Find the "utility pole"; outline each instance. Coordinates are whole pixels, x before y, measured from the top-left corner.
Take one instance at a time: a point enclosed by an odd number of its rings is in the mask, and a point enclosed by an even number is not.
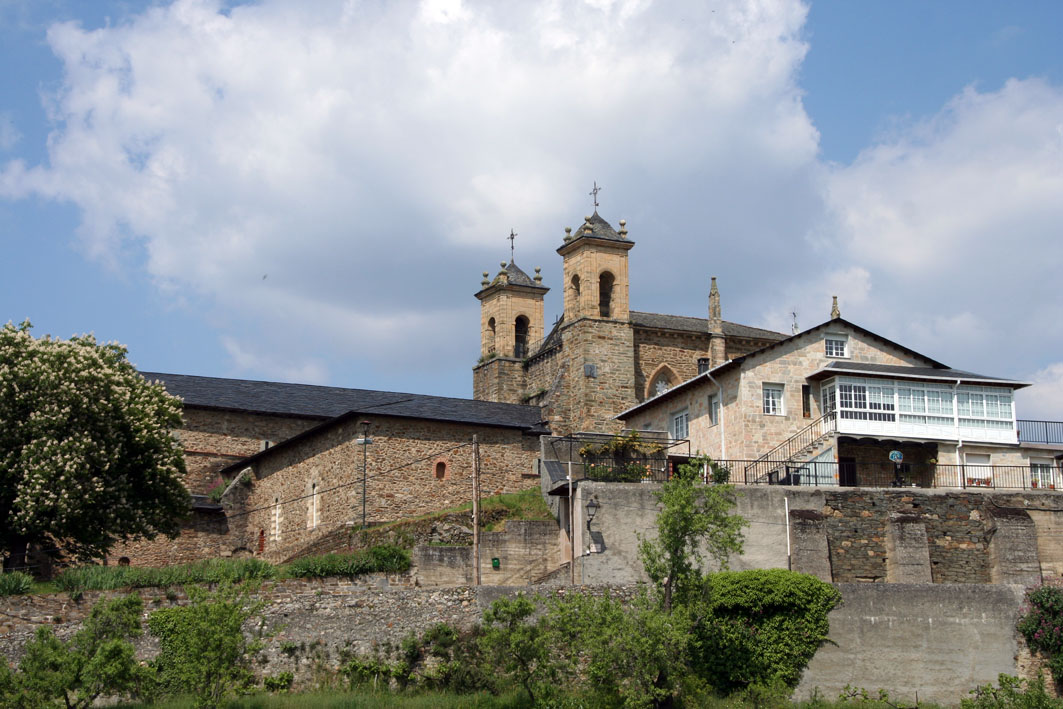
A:
[[[474,584],[477,586],[481,585],[480,542],[479,536],[480,522],[480,463],[478,435],[473,435],[473,521],[474,573]]]
[[[371,425],[370,421],[363,421],[359,423],[362,428],[363,437],[357,442],[361,443],[363,450],[363,468],[362,491],[362,530],[367,529],[366,503],[367,485],[366,487],[367,477],[367,457],[368,445],[373,442],[368,436],[368,432]]]
[[[567,470],[568,493],[569,505],[568,524],[569,528],[570,544],[570,584],[575,586],[575,540],[574,497],[572,471],[572,463],[571,444]]]

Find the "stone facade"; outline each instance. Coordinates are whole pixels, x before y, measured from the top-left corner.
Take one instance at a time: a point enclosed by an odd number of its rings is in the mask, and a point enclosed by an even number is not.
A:
[[[472,496],[473,435],[479,436],[482,494],[488,496],[540,486],[534,463],[538,450],[538,440],[515,429],[393,417],[366,417],[371,424],[368,452],[358,441],[361,437],[360,417],[354,417],[273,450],[251,463],[252,482],[243,507],[248,512],[230,514],[231,536],[235,547],[248,547],[271,561],[281,561],[294,556],[336,527],[360,526],[362,509],[362,462],[365,454],[366,480],[366,520],[372,524],[424,514],[469,502]]]
[[[505,284],[513,264],[505,266],[493,283],[485,279],[477,296],[481,301],[481,353],[497,351],[497,359],[484,359],[474,368],[473,387],[475,399],[541,405],[553,432],[564,434],[577,431],[616,432],[622,427],[614,418],[617,413],[649,397],[658,377],[671,386],[696,375],[701,357],[717,364],[760,348],[783,337],[776,333],[724,323],[719,316],[719,294],[713,281],[710,320],[632,312],[630,307],[628,253],[635,244],[627,239],[626,223],[621,221],[618,233],[595,213],[576,231],[568,230],[563,244],[557,251],[563,260],[564,313],[550,334],[537,347],[534,342],[526,358],[509,358],[508,349],[491,350],[498,337],[490,327],[492,318],[498,324],[503,301],[514,303],[533,294]]]

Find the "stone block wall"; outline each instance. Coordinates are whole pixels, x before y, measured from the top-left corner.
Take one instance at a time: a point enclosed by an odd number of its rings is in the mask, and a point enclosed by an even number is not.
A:
[[[522,521],[510,520],[503,531],[481,533],[480,568],[482,585],[505,586],[526,585],[561,566],[561,550],[558,541],[558,524],[553,521]],[[470,546],[432,546],[415,546],[412,557],[413,567],[411,574],[418,586],[470,585],[474,582],[474,549]],[[499,559],[499,568],[494,568],[493,559]]]
[[[538,438],[524,436],[521,430],[379,416],[366,416],[372,425],[366,460],[366,519],[371,524],[442,510],[472,500],[473,434],[480,436],[481,490],[485,496],[540,486],[534,464],[538,451]],[[363,447],[356,442],[362,435],[358,420],[349,420],[289,445],[255,463],[253,481],[246,502],[247,515],[235,509],[230,524],[241,545],[258,550],[268,559],[278,561],[291,557],[337,527],[361,524]]]
[[[275,444],[319,424],[324,418],[295,417],[223,411],[186,406],[183,411],[184,427],[176,433],[183,447],[188,474],[184,482],[192,494],[205,494],[220,481],[218,471],[236,461],[259,452],[265,441]]]
[[[675,376],[671,383],[673,386],[697,375],[697,359],[709,356],[711,335],[707,332],[699,333],[659,330],[637,327],[634,329],[635,393],[638,402],[654,396],[654,392],[648,391],[654,375],[662,365],[667,365]]]
[[[477,400],[519,404],[526,403],[522,399],[525,392],[525,377],[521,360],[505,357],[495,357],[475,366],[473,370],[473,398]]]
[[[230,528],[224,513],[220,511],[194,511],[191,517],[183,526],[179,535],[172,539],[161,535],[152,540],[140,540],[116,544],[104,561],[110,564],[117,564],[124,559],[134,566],[159,567],[177,564],[184,564],[211,558],[250,555],[252,550],[242,546],[242,542],[230,538]]]

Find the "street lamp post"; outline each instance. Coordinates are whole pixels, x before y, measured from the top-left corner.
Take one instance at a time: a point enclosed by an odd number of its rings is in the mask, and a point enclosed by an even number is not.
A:
[[[367,527],[366,512],[366,500],[367,490],[366,486],[367,478],[367,457],[368,445],[373,442],[368,436],[368,432],[371,425],[370,421],[363,421],[359,423],[362,428],[362,438],[355,441],[363,447],[363,468],[362,491],[362,528],[364,531]]]

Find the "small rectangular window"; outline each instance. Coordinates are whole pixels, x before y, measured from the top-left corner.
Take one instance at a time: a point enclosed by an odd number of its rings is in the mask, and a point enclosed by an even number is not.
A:
[[[848,339],[847,335],[827,334],[824,339],[825,345],[825,356],[833,358],[848,358],[848,346],[847,348]]]
[[[804,418],[811,418],[812,404],[811,385],[802,385],[802,414]]]
[[[710,426],[714,426],[719,423],[720,409],[720,399],[718,394],[709,395],[708,402],[708,414]]]
[[[767,415],[784,415],[783,392],[783,384],[766,384],[763,384],[763,413]]]
[[[671,430],[672,438],[678,440],[683,439],[687,439],[689,434],[689,413],[687,409],[672,414],[671,419]]]

